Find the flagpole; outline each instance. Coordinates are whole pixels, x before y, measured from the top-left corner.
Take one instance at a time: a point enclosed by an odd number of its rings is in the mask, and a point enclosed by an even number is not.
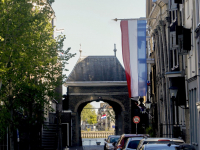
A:
[[[149,18],[141,17],[140,18],[136,18],[122,19],[117,19],[119,18],[112,19],[117,22],[119,20],[146,20],[157,19],[155,18]]]
[[[107,114],[106,116],[105,127],[105,132],[107,129]]]

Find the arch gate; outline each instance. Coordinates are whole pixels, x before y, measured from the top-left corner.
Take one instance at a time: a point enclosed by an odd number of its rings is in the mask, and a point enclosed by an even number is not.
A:
[[[80,57],[76,65],[72,71],[64,84],[67,88],[66,98],[63,102],[62,124],[69,122],[70,128],[67,134],[69,134],[68,138],[72,141],[69,141],[70,145],[82,145],[81,134],[81,127],[80,120],[81,112],[85,106],[89,103],[93,101],[98,101],[100,100],[107,103],[112,106],[115,113],[115,134],[119,135],[125,133],[131,133],[131,120],[130,122],[131,114],[131,102],[129,98],[128,93],[126,78],[124,69],[118,60],[116,56],[90,56],[86,57]]]

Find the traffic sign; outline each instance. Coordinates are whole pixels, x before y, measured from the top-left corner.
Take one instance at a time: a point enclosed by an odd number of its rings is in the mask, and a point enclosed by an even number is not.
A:
[[[140,121],[140,117],[138,116],[134,116],[133,118],[133,122],[136,124],[138,124]]]

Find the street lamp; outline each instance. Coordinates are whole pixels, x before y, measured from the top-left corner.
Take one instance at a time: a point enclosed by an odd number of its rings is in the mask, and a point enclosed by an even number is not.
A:
[[[178,89],[177,87],[172,86],[168,89],[170,90],[170,95],[172,99],[175,98],[176,98]]]
[[[146,109],[149,110],[150,110],[151,106],[151,104],[152,104],[149,100],[148,98],[145,104]]]
[[[178,106],[177,101],[175,102],[175,99],[177,95],[178,89],[177,87],[172,86],[168,89],[170,90],[170,95],[172,99],[173,103],[173,108],[175,104],[176,103],[176,124],[178,124],[179,118],[178,110]],[[175,124],[175,119],[173,119],[174,121]],[[174,108],[173,111],[175,112]]]

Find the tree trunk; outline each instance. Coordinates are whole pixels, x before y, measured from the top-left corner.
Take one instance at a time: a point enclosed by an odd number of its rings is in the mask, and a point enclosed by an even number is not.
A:
[[[12,82],[10,79],[9,84],[9,98],[8,96],[10,107],[10,114],[11,122],[10,120],[11,123],[9,125],[9,130],[10,134],[9,132],[10,140],[10,150],[14,150],[14,127],[13,122],[14,124],[13,117],[13,105],[12,90]]]
[[[10,145],[10,150],[14,150],[14,131],[12,123],[9,125],[9,131]]]

